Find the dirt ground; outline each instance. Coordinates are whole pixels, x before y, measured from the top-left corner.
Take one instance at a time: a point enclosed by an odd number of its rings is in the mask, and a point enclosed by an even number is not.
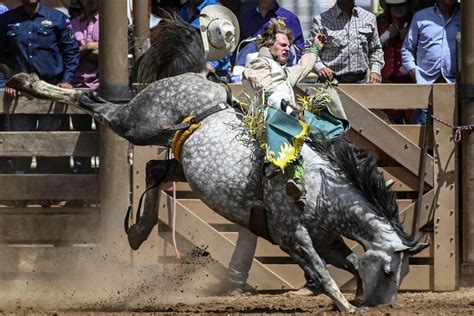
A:
[[[110,285],[101,289],[100,280],[95,280],[94,289],[79,289],[73,290],[60,287],[54,289],[44,285],[40,288],[29,282],[27,287],[20,291],[9,282],[2,282],[2,288],[0,292],[0,315],[7,314],[39,314],[56,315],[66,314],[70,315],[79,314],[97,315],[102,314],[148,314],[169,315],[185,313],[202,314],[283,314],[302,315],[306,314],[327,315],[336,315],[341,313],[336,312],[329,298],[323,295],[315,297],[290,297],[284,294],[245,294],[239,297],[223,296],[206,296],[204,289],[192,285],[172,288],[162,283],[161,290],[156,289],[152,283],[148,282],[130,284],[130,288],[117,290],[107,289]],[[474,315],[474,288],[463,288],[455,292],[433,293],[435,292],[400,293],[395,307],[381,306],[359,312],[368,315]],[[352,294],[346,294],[347,299],[352,299]]]
[[[334,311],[331,302],[327,297],[321,296],[313,298],[292,298],[282,295],[253,295],[238,297],[214,297],[202,298],[190,303],[181,302],[162,304],[151,304],[147,306],[125,309],[117,307],[109,309],[105,306],[95,308],[85,306],[81,309],[61,309],[60,307],[46,310],[20,305],[4,309],[0,306],[1,314],[26,314],[30,313],[39,314],[91,314],[114,313],[126,314],[133,313],[170,314],[182,313],[205,314],[211,313],[226,314],[293,314],[336,315],[340,313]],[[402,293],[395,307],[383,306],[360,312],[361,314],[374,315],[474,315],[474,289],[463,289],[457,292],[445,293]]]
[[[1,270],[9,266],[16,268],[21,266],[25,272],[20,273],[10,272],[0,274],[0,314],[45,314],[49,315],[66,314],[94,315],[115,313],[124,314],[158,314],[163,315],[186,314],[290,314],[337,315],[329,298],[323,295],[315,297],[296,298],[281,294],[250,294],[237,297],[217,296],[219,281],[209,272],[214,270],[213,261],[206,250],[201,250],[183,258],[179,264],[154,265],[138,267],[116,260],[108,254],[95,251],[91,248],[90,253],[80,252],[80,256],[68,251],[65,256],[42,262],[38,261],[37,257],[26,256],[12,257],[0,257]],[[455,292],[435,293],[431,292],[407,293],[400,293],[395,307],[383,306],[360,312],[369,315],[474,315],[474,288],[464,288]],[[349,300],[353,298],[351,294],[346,294]]]

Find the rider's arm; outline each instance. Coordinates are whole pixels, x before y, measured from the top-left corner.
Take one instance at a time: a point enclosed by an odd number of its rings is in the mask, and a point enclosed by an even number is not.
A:
[[[251,61],[249,68],[248,66],[243,72],[243,80],[247,80],[256,91],[263,89],[267,91],[270,87],[272,85],[271,68],[267,61],[261,57]]]
[[[308,51],[302,56],[297,65],[290,67],[287,68],[289,72],[290,79],[293,86],[303,79],[311,72],[316,61],[316,54],[312,52]]]
[[[290,79],[290,81],[293,86],[306,77],[314,68],[314,66],[317,61],[319,57],[320,52],[326,41],[326,36],[321,33],[315,33],[312,38],[312,39],[305,49],[305,53],[300,60],[297,65],[288,68]]]

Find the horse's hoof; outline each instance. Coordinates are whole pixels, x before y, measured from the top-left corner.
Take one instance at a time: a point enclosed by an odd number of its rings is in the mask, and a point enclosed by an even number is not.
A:
[[[130,247],[134,250],[138,250],[142,243],[146,240],[148,236],[141,236],[144,234],[140,234],[140,232],[138,228],[138,224],[135,224],[128,228],[129,229],[125,232],[127,233],[128,240]]]

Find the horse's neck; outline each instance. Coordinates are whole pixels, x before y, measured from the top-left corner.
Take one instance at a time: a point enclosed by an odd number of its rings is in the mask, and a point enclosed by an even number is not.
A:
[[[395,245],[402,243],[401,239],[391,225],[383,220],[375,214],[369,211],[365,211],[361,208],[356,206],[351,209],[351,215],[349,219],[351,226],[356,228],[352,229],[345,234],[348,238],[355,240],[362,244],[365,250],[385,250],[391,248]]]

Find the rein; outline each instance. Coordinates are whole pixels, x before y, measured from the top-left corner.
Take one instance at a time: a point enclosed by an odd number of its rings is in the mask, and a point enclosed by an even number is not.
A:
[[[185,130],[189,128],[193,125],[199,123],[203,120],[209,116],[213,114],[229,108],[228,104],[224,102],[222,102],[218,104],[193,117],[191,117],[187,122],[183,121],[182,123],[173,125],[163,125],[161,126],[163,130],[168,131],[172,131]]]

